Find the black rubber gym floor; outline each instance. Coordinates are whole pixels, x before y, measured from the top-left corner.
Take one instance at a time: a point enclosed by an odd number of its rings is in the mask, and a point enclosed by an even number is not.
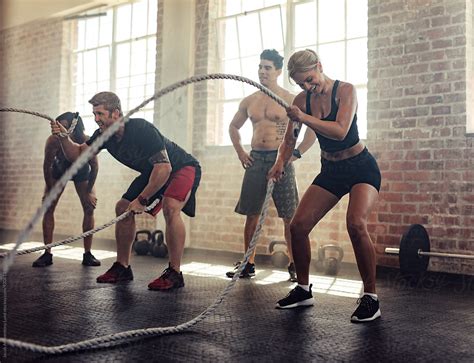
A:
[[[275,302],[287,294],[292,284],[286,281],[287,271],[275,269],[264,257],[257,259],[257,276],[249,280],[240,280],[227,298],[210,317],[182,333],[153,337],[117,346],[59,355],[46,355],[2,347],[0,358],[2,362],[35,362],[40,361],[63,362],[237,362],[310,362],[319,361],[366,362],[474,362],[474,277],[429,273],[416,282],[402,279],[395,270],[381,268],[378,275],[378,292],[381,303],[382,318],[368,324],[353,324],[348,320],[356,306],[356,297],[362,284],[354,265],[344,265],[336,279],[314,271],[312,280],[316,306],[282,311],[274,308]],[[212,303],[230,281],[223,276],[239,255],[190,250],[185,251],[183,270],[186,286],[176,291],[168,292],[147,291],[147,284],[166,267],[166,260],[147,256],[133,256],[132,266],[135,277],[133,282],[115,285],[95,283],[95,277],[109,268],[115,259],[105,252],[95,254],[102,260],[102,267],[82,267],[80,259],[82,251],[78,243],[55,253],[53,265],[42,269],[32,268],[31,264],[39,252],[17,257],[1,289],[3,336],[31,343],[50,346],[70,343],[134,329],[174,326],[192,319]]]

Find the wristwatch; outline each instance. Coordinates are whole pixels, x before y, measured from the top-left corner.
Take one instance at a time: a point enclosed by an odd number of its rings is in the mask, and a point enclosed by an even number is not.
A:
[[[299,149],[294,149],[292,155],[299,159],[303,156],[302,155]]]
[[[148,199],[143,197],[142,195],[139,195],[137,198],[139,202],[142,206],[147,206],[148,204]]]

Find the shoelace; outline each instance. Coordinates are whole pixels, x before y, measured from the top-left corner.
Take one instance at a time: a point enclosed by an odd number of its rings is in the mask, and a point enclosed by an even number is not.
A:
[[[366,295],[365,295],[362,297],[357,299],[357,305],[358,303],[360,307],[361,306],[365,307],[368,309],[370,309],[373,303],[371,302],[376,302],[370,296]]]

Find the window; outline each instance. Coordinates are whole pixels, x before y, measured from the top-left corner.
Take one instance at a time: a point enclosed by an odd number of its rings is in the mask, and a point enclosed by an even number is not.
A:
[[[309,48],[314,49],[320,56],[324,71],[333,79],[345,80],[354,84],[357,90],[358,100],[358,125],[360,137],[366,139],[367,131],[366,107],[367,103],[367,37],[368,7],[367,0],[320,0],[292,1],[280,0],[227,0],[223,18],[217,19],[218,45],[218,57],[221,72],[245,76],[256,80],[260,52],[265,48],[276,48],[285,58],[284,72],[279,81],[295,94],[300,91],[299,87],[287,83],[286,62],[294,51]],[[217,132],[216,145],[229,145],[230,141],[227,130],[242,98],[257,90],[253,86],[238,84],[233,81],[225,81],[219,91],[217,108],[219,124]],[[252,132],[250,121],[241,129],[242,143],[250,144]],[[288,18],[290,26],[285,25]]]
[[[219,59],[221,72],[231,74],[240,75],[256,81],[260,56],[263,49],[276,49],[280,54],[284,54],[285,15],[280,5],[273,5],[282,1],[227,1],[226,16],[217,20],[219,39]],[[218,124],[216,145],[230,145],[231,143],[228,133],[228,127],[235,113],[241,100],[258,89],[245,83],[230,81],[223,81],[219,89],[217,107],[218,119],[223,121]],[[249,121],[240,130],[243,143],[249,144],[252,136],[252,126]],[[281,75],[278,80],[281,86],[284,81]]]
[[[88,101],[95,93],[102,91],[111,91],[117,93],[121,100],[124,112],[136,106],[146,98],[154,95],[156,51],[157,0],[142,0],[129,4],[121,5],[107,10],[104,15],[85,14],[83,19],[78,20],[77,29],[76,67],[74,87],[75,91],[75,109],[80,112],[86,128],[86,133],[90,135],[97,128],[92,113],[92,108]],[[151,102],[134,115],[153,121],[153,102]]]

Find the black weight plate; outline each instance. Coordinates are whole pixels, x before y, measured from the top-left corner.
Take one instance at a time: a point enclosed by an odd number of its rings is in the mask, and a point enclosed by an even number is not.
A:
[[[430,252],[430,243],[429,236],[425,228],[419,224],[415,224],[410,226],[401,238],[399,256],[400,269],[403,274],[417,275],[427,270],[429,262],[429,256],[418,256],[418,250],[421,250],[425,252]]]

